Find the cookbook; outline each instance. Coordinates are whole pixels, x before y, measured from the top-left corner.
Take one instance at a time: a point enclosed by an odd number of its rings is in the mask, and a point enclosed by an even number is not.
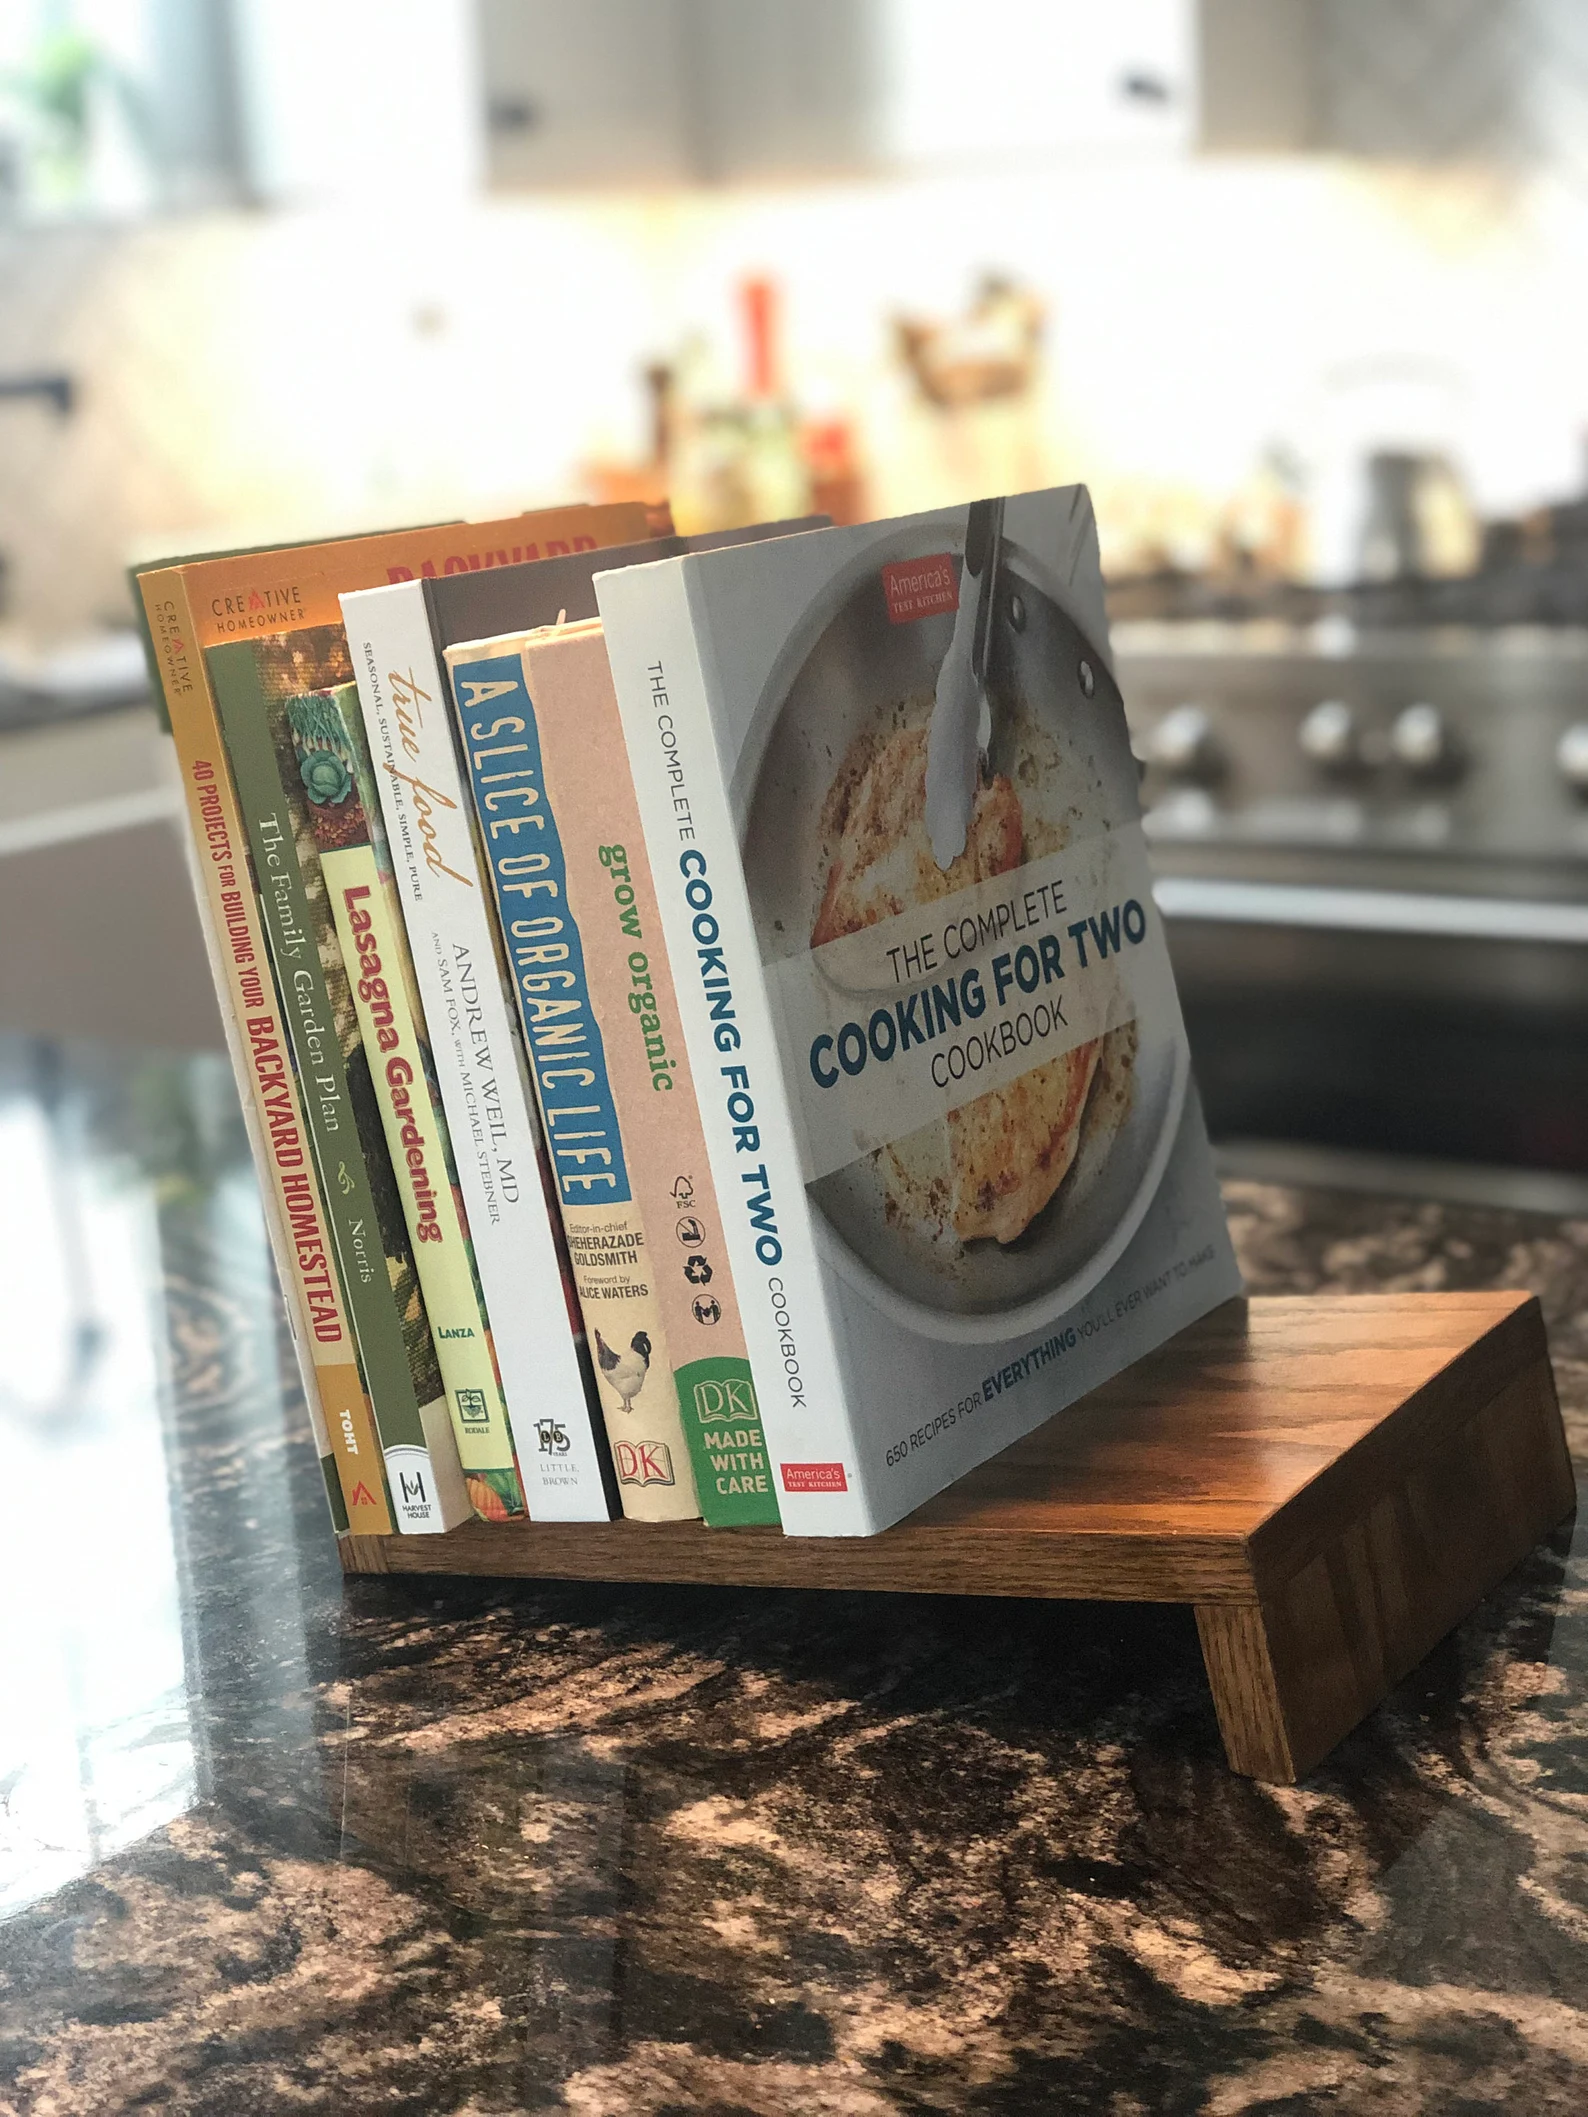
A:
[[[261,1173],[281,1194],[281,1258],[291,1311],[312,1324],[317,1439],[335,1444],[333,1459],[351,1528],[436,1531],[469,1514],[437,1368],[382,1143],[376,1156],[386,1181],[366,1197],[355,1180],[366,1161],[353,1147],[345,1094],[320,1092],[318,1071],[336,1072],[328,995],[312,989],[320,951],[305,951],[281,892],[290,888],[290,840],[267,797],[270,844],[262,849],[245,823],[219,721],[212,659],[306,626],[339,626],[338,589],[475,572],[642,536],[649,526],[644,509],[625,507],[563,509],[481,525],[454,524],[311,545],[224,554],[143,570],[138,581],[188,800],[190,832],[203,885],[200,904],[234,1066],[248,1104]],[[539,1364],[541,1386],[588,1420],[579,1368],[571,1345],[564,1377],[555,1340],[548,1339]],[[281,1173],[264,1147],[290,1119],[306,1130],[309,1152],[291,1141],[292,1169]],[[330,1264],[345,1313],[332,1313],[323,1287],[325,1251],[312,1243],[311,1207],[331,1246]],[[306,955],[283,988],[281,949]],[[289,1079],[298,1093],[294,1109],[280,1091]]]
[[[624,1144],[621,1199],[613,1166],[605,1217],[584,1226],[594,1186],[553,1179],[569,1218],[575,1275],[622,1492],[630,1513],[679,1507],[690,1486],[678,1463],[692,1466],[694,1494],[709,1525],[734,1526],[778,1521],[756,1394],[699,1124],[695,1085],[677,1031],[677,1012],[598,625],[592,581],[597,567],[812,527],[802,520],[698,539],[665,539],[352,593],[342,599],[397,863],[405,869],[405,908],[420,973],[461,949],[470,962],[496,968],[484,900],[495,895],[491,851],[513,859],[526,785],[565,859],[569,914],[581,936],[577,973],[560,963],[520,990],[524,970],[475,977],[476,1010],[490,1012],[489,1042],[525,1062],[535,1047],[535,1028],[511,1032],[506,1015],[553,1016],[573,976],[587,977],[591,1015]],[[475,791],[434,701],[448,691],[442,658],[451,647],[512,663],[481,724],[503,722],[505,698],[534,730],[544,784],[522,771],[528,754],[494,756],[483,768],[501,776]],[[498,1110],[532,1127],[528,1076],[505,1083]],[[566,1178],[591,1142],[567,1142],[556,1164]],[[504,909],[501,931],[512,949],[513,913]]]
[[[350,653],[414,970],[428,1019],[440,1096],[448,1117],[503,1378],[540,1375],[543,1385],[514,1429],[531,1515],[538,1520],[606,1520],[618,1509],[611,1454],[602,1444],[595,1381],[544,1141],[517,1031],[471,815],[451,730],[451,714],[418,583],[355,591],[342,598]],[[558,1403],[548,1349],[562,1329],[583,1384],[582,1396]]]
[[[865,1534],[883,1528],[1239,1290],[1147,858],[1123,706],[1111,667],[1091,501],[1078,486],[596,572],[597,597],[740,1298],[784,1526],[792,1534]]]
[[[267,706],[285,791],[301,792],[352,993],[431,1329],[471,1504],[482,1519],[505,1519],[526,1512],[514,1443],[447,1126],[377,797],[355,685],[333,681],[346,661],[340,628],[330,631],[331,667],[317,666],[308,652],[313,633],[290,635],[294,653],[305,656]],[[301,688],[318,676],[331,679],[325,688]]]
[[[398,1522],[409,1533],[438,1533],[468,1518],[471,1512],[415,1259],[382,1130],[373,1078],[304,804],[282,786],[266,686],[279,675],[275,657],[249,641],[210,648],[206,665],[250,852],[271,966],[294,1062],[304,1087],[305,1113],[353,1318]]]
[[[620,1119],[613,1063],[633,1056],[596,1014],[590,972],[592,947],[612,943],[618,908],[607,918],[564,842],[555,782],[545,768],[539,723],[523,666],[522,636],[449,647],[446,666],[529,1065],[544,1127],[555,1189],[599,1381],[601,1403],[625,1516],[644,1521],[685,1520],[700,1514],[663,1319],[657,1261],[633,1194],[634,1141]]]

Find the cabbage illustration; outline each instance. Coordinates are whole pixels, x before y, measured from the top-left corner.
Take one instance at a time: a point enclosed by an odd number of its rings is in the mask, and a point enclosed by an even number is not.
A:
[[[334,804],[345,800],[352,790],[352,778],[343,760],[332,751],[316,750],[303,756],[300,769],[302,779],[310,800],[318,805]]]

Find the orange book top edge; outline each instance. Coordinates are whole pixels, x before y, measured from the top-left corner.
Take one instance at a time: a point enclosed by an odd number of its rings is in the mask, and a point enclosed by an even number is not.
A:
[[[354,538],[192,561],[182,566],[200,650],[257,635],[341,623],[339,594],[419,577],[471,571],[644,540],[653,533],[645,505],[625,502],[595,506],[569,505],[486,522],[438,524]]]

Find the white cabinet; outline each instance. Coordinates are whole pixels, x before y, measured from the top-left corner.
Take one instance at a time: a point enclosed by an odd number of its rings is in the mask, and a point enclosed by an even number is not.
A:
[[[869,164],[874,126],[876,8],[872,0],[480,0],[480,37],[491,181],[499,187],[756,178],[855,169]]]
[[[1004,164],[1096,145],[1115,151],[1181,149],[1194,133],[1194,24],[1191,0],[853,0],[480,0],[480,44],[492,183],[504,187],[654,180],[734,181]]]
[[[248,194],[260,203],[289,206],[359,203],[442,205],[479,187],[484,162],[473,0],[230,0],[243,161]]]
[[[684,9],[673,0],[480,0],[479,43],[490,182],[505,189],[600,183],[627,184],[684,179],[693,174],[692,113],[685,64]]]
[[[1021,165],[1074,153],[1117,158],[1194,152],[1326,153],[1421,162],[1482,158],[1588,167],[1588,0],[1030,0],[477,0],[491,179],[503,187],[602,182],[737,180]]]
[[[950,0],[883,0],[879,25],[883,78],[879,109],[882,158],[909,167],[1026,161],[1083,150],[1162,153],[1184,150],[1193,141],[1196,97],[1194,15],[1187,0]]]
[[[1196,29],[1201,80],[1199,142],[1210,151],[1320,152],[1422,165],[1486,162],[1516,167],[1543,161],[1581,177],[1588,166],[1588,10],[1581,0],[1485,0],[1467,6],[1447,0],[1198,0]]]
[[[880,11],[874,0],[685,0],[682,10],[687,76],[692,83],[697,169],[706,178],[767,178],[805,173],[839,173],[869,167],[876,159],[878,98],[883,86]]]

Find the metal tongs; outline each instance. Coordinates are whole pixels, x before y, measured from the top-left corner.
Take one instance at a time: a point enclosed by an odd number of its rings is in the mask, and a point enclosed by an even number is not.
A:
[[[997,579],[1001,555],[1004,502],[1002,497],[972,503],[968,510],[959,602],[952,639],[939,671],[928,737],[925,817],[935,862],[945,872],[964,852],[980,774],[991,740],[991,712],[987,689]],[[974,594],[967,594],[967,584],[974,582]]]

